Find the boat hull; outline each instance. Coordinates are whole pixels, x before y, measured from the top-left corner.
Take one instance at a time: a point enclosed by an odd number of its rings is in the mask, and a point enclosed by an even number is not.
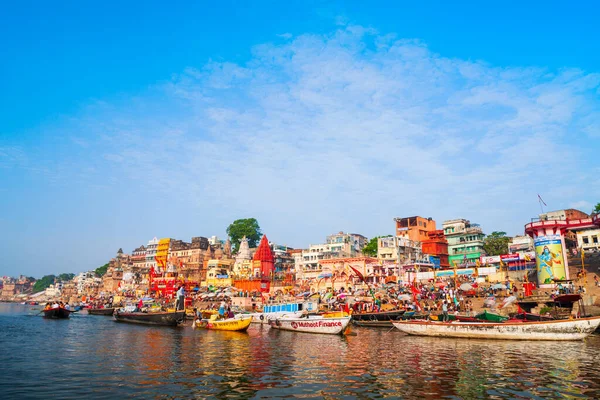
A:
[[[550,340],[554,341],[581,340],[595,331],[600,324],[600,317],[593,317],[569,320],[523,322],[512,322],[498,323],[482,322],[470,323],[452,322],[448,323],[423,321],[403,321],[393,322],[394,326],[401,331],[410,335],[440,337],[483,339],[528,340]]]
[[[315,317],[313,318],[278,318],[270,321],[270,325],[272,329],[276,329],[297,332],[321,334],[332,334],[334,335],[343,334],[347,327],[352,317],[329,318]]]
[[[96,315],[111,316],[113,315],[115,309],[113,308],[107,308],[95,309],[89,308],[91,309],[87,309],[88,314],[92,315]]]
[[[54,309],[43,310],[44,314],[44,318],[53,319],[68,319],[70,315],[71,311],[63,308],[52,308]]]
[[[364,321],[354,320],[353,318],[352,323],[355,325],[361,327],[366,327],[387,328],[393,328],[392,320],[388,321]]]
[[[185,319],[185,311],[171,312],[152,312],[148,313],[138,312],[121,312],[117,310],[114,314],[114,317],[117,322],[122,322],[139,324],[165,326],[176,326]]]
[[[218,320],[213,321],[209,320],[203,320],[195,321],[193,325],[194,328],[203,329],[213,330],[232,331],[237,331],[242,332],[247,330],[253,320],[250,316],[245,318],[232,318],[220,321]]]
[[[353,313],[353,320],[356,321],[366,322],[383,321],[400,320],[406,310],[396,310],[392,311],[373,313]],[[389,323],[388,326],[392,326]]]

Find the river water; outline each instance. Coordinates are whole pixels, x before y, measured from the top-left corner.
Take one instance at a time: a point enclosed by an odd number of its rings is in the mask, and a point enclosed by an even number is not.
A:
[[[116,323],[109,317],[74,314],[70,320],[47,320],[29,306],[0,303],[0,398],[118,399],[123,398],[157,399],[186,398],[318,398],[329,399],[352,398],[465,398],[600,398],[600,334],[579,342],[487,341],[409,337],[398,331],[378,328],[353,328],[354,335],[342,337],[278,331],[253,325],[247,333],[194,330],[190,328],[150,327]]]

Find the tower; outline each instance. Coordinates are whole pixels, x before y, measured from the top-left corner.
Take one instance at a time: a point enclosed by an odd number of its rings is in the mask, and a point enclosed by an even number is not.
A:
[[[258,265],[260,268],[260,273],[263,278],[270,278],[274,270],[274,258],[266,235],[263,235],[259,245],[254,255],[253,260],[254,270]]]

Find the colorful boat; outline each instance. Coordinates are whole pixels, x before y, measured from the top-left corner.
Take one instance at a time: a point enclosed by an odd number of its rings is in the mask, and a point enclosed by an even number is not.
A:
[[[93,315],[97,315],[112,316],[114,312],[115,308],[88,308],[87,310],[88,314]]]
[[[71,311],[67,309],[60,307],[56,308],[43,309],[44,314],[44,318],[53,319],[68,319],[70,315]]]
[[[401,309],[403,310],[386,311],[380,312],[358,313],[353,313],[353,317],[354,321],[367,322],[384,321],[399,320],[406,311],[407,310]]]
[[[129,312],[118,310],[114,311],[114,317],[117,322],[121,322],[141,324],[149,325],[176,326],[185,320],[185,311],[154,312]]]
[[[482,321],[495,322],[503,322],[508,320],[509,318],[508,317],[493,313],[489,312],[485,309],[483,312],[476,315],[475,318]]]
[[[326,318],[322,316],[296,317],[289,317],[283,316],[269,321],[269,325],[274,329],[308,333],[329,334],[343,334],[345,331],[352,317]]]
[[[252,321],[252,316],[247,316],[244,318],[231,318],[219,320],[215,314],[209,319],[202,319],[194,321],[192,325],[193,328],[206,329],[212,330],[233,331],[238,331],[242,332],[247,330],[250,325]]]
[[[440,337],[482,339],[531,340],[551,340],[555,341],[572,340],[582,340],[596,330],[600,324],[600,317],[592,317],[567,320],[543,321],[510,321],[498,323],[490,322],[449,322],[419,321],[396,321],[392,324],[401,331],[410,335]]]
[[[300,317],[307,312],[310,313],[314,313],[318,312],[318,301],[312,300],[308,300],[304,301],[282,303],[268,304],[263,306],[262,312],[258,312],[250,314],[253,318],[252,323],[268,324],[269,320],[287,316]]]

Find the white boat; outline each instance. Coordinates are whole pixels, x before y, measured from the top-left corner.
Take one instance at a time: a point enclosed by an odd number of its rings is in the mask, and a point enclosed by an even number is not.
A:
[[[572,340],[582,340],[596,330],[600,324],[600,317],[591,317],[578,319],[547,321],[535,321],[515,322],[509,321],[501,323],[479,322],[447,322],[425,321],[396,321],[392,324],[401,331],[410,335],[441,337],[485,339],[530,340],[551,340],[555,341]]]
[[[286,316],[291,317],[300,317],[307,313],[318,311],[318,302],[310,300],[308,301],[268,304],[264,305],[262,312],[252,313],[252,323],[269,324],[269,320],[279,318]]]
[[[325,334],[343,334],[347,327],[352,317],[331,317],[333,318],[319,316],[301,317],[294,317],[284,316],[279,318],[271,319],[269,323],[272,329],[277,329],[298,332]]]

